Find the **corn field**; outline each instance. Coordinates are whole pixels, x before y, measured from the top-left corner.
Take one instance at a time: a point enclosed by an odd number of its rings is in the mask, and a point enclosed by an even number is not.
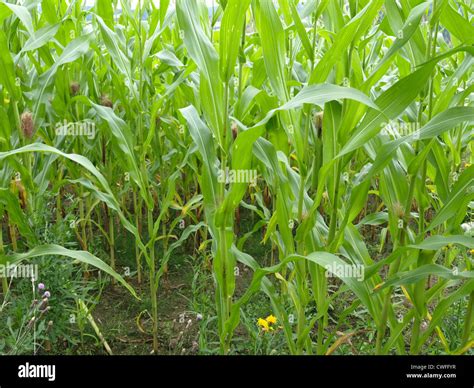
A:
[[[472,0],[96,0],[1,0],[0,13],[0,354],[187,354],[391,355],[474,354],[474,83],[474,9]]]

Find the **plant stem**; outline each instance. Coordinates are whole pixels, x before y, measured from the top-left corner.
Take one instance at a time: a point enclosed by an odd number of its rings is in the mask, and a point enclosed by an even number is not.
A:
[[[5,301],[7,294],[9,290],[8,283],[8,281],[6,277],[1,277],[2,283],[2,289]],[[0,224],[0,255],[4,253],[3,236],[2,224]],[[0,213],[2,216],[3,214],[3,209]]]
[[[139,198],[137,199],[136,191],[133,189],[133,198],[135,217],[135,225],[137,228],[139,234],[141,234],[141,201]],[[135,244],[135,254],[137,270],[137,279],[139,285],[142,281],[141,260],[141,254],[140,249],[137,242]]]
[[[111,267],[114,271],[116,270],[115,251],[115,227],[114,222],[115,224],[114,216],[112,213],[109,219],[109,228],[110,248],[110,259]],[[115,278],[112,278],[112,284],[115,286],[116,282]]]
[[[416,314],[414,318],[412,333],[411,333],[410,354],[413,355],[417,355],[419,351],[418,348],[418,338],[419,340],[421,321],[420,319]]]
[[[156,355],[158,351],[158,321],[157,298],[157,291],[155,275],[156,271],[155,264],[155,240],[153,230],[153,211],[148,208],[147,215],[148,232],[151,243],[150,245],[149,262],[149,272],[150,294],[152,309],[153,333],[153,350]]]
[[[469,301],[467,310],[465,318],[464,329],[462,339],[462,346],[465,346],[468,342],[472,334],[472,330],[474,321],[474,292],[471,292],[471,293],[469,297]]]

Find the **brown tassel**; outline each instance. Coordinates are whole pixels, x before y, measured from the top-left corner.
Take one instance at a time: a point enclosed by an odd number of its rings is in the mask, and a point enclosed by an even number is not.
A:
[[[238,127],[236,123],[234,121],[231,126],[232,135],[234,140],[237,138],[238,134]]]
[[[313,117],[313,123],[315,127],[318,131],[322,129],[323,120],[324,114],[323,112],[317,112]]]
[[[100,103],[101,105],[106,107],[113,108],[113,104],[109,97],[110,96],[103,94],[100,99]]]
[[[70,84],[70,92],[71,96],[75,96],[79,94],[80,88],[80,86],[78,82],[75,81]]]
[[[21,131],[23,135],[26,139],[31,139],[33,136],[34,131],[34,127],[33,116],[31,112],[26,111],[21,114],[21,119],[20,117],[21,123]]]

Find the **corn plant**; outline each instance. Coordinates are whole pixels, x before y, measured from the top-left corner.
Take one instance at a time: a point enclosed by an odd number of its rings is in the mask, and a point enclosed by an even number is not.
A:
[[[257,293],[264,293],[283,333],[289,354],[331,354],[362,334],[348,324],[357,311],[371,322],[373,340],[369,340],[372,354],[419,354],[429,350],[436,340],[446,353],[465,354],[473,347],[474,301],[472,216],[474,199],[472,68],[474,64],[472,1],[442,0],[414,1],[374,0],[353,1],[331,0],[219,0],[210,8],[204,0],[150,1],[99,0],[88,7],[81,1],[32,1],[0,3],[0,59],[1,63],[0,190],[0,263],[25,261],[43,255],[68,256],[83,263],[85,275],[92,264],[137,295],[121,275],[117,263],[117,236],[123,232],[134,248],[138,283],[148,282],[151,307],[153,350],[158,354],[159,286],[174,253],[193,234],[200,248],[186,246],[195,259],[211,256],[220,354],[232,353],[236,328],[243,324],[241,313]],[[80,251],[56,245],[43,245],[34,228],[34,213],[45,205],[46,190],[55,193],[54,222],[70,218]],[[464,301],[463,331],[456,345],[448,342],[442,328],[451,304]],[[252,279],[242,292],[237,292],[239,264],[252,270]],[[247,244],[252,239],[270,249],[270,259],[252,256]],[[109,257],[99,258],[90,251],[95,234],[100,235]],[[90,136],[69,134],[70,123],[91,123]],[[241,233],[242,213],[254,222],[250,232]],[[68,215],[68,194],[78,206]],[[6,296],[9,286],[4,277],[1,288]]]

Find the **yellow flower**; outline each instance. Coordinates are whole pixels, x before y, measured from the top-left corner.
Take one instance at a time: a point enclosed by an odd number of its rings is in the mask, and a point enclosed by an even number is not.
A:
[[[269,324],[275,324],[277,323],[277,319],[274,315],[270,315],[266,318],[266,322]]]
[[[267,321],[265,319],[259,318],[257,324],[261,327],[263,331],[268,331],[269,329],[269,325]]]
[[[472,249],[469,251],[471,255],[474,255],[474,249]]]

